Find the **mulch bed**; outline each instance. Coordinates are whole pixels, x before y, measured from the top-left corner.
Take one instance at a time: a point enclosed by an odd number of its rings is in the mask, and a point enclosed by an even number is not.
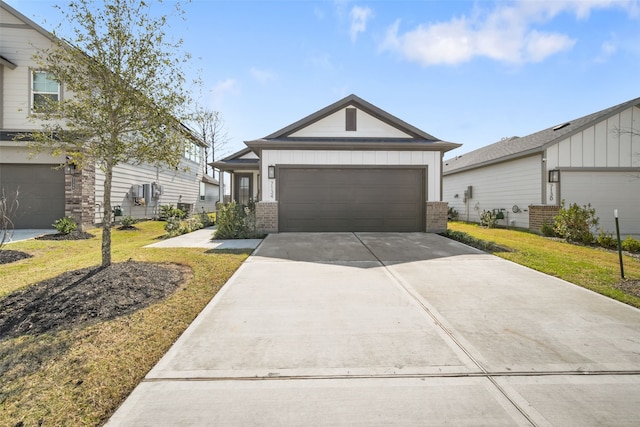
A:
[[[41,240],[83,240],[90,239],[95,237],[94,235],[86,232],[76,231],[66,234],[58,233],[52,234],[48,234],[37,237],[34,239]]]
[[[23,290],[15,292],[0,300],[0,340],[15,338],[25,334],[36,335],[54,330],[81,327],[100,321],[104,321],[132,313],[166,297],[175,291],[189,276],[191,270],[186,267],[173,264],[158,264],[129,261],[115,264],[103,269],[99,267],[87,268],[64,273],[54,278],[40,282]]]
[[[24,252],[12,250],[2,249],[0,252],[0,265],[19,261],[20,260],[30,258],[33,256]]]

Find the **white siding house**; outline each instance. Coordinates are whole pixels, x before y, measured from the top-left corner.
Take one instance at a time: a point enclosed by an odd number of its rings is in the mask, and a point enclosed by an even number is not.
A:
[[[560,205],[561,201],[582,205],[591,204],[600,220],[600,227],[607,232],[615,232],[614,208],[619,211],[621,232],[625,235],[640,235],[640,97],[581,118],[561,123],[536,133],[520,138],[509,138],[444,162],[444,200],[458,211],[461,220],[479,221],[479,215],[483,210],[504,209],[505,217],[499,224],[536,229],[540,226],[530,216],[530,211]],[[464,189],[472,187],[471,197],[464,198]]]
[[[72,95],[59,83],[38,66],[33,57],[36,50],[51,47],[54,36],[5,3],[0,1],[0,186],[9,195],[19,189],[20,210],[14,220],[17,228],[50,228],[53,221],[63,216],[71,216],[84,226],[101,222],[104,213],[102,209],[104,173],[93,165],[80,170],[65,166],[66,159],[64,155],[53,157],[43,153],[32,158],[24,140],[15,140],[16,135],[27,134],[39,128],[39,124],[32,121],[31,114],[33,103],[43,96],[52,97],[60,100]],[[185,137],[185,153],[182,166],[189,168],[187,172],[159,168],[149,165],[120,164],[114,168],[112,195],[112,204],[119,207],[122,215],[129,215],[139,218],[150,218],[156,216],[158,207],[162,204],[181,204],[193,208],[198,204],[204,167],[203,145],[195,138]]]
[[[259,228],[265,231],[441,231],[446,228],[446,204],[441,201],[442,154],[460,145],[442,141],[425,132],[410,125],[354,95],[350,95],[264,138],[244,143],[249,147],[212,165],[231,174],[231,194],[233,199],[244,205],[250,196],[257,200],[256,213]]]

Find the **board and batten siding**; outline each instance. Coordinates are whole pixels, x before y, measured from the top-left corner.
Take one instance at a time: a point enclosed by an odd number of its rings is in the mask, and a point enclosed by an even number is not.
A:
[[[627,109],[621,112],[547,148],[546,152],[547,164],[547,169],[580,168],[616,168],[640,167],[640,134],[633,135],[629,132],[618,132],[617,130],[627,131],[631,129],[640,130],[640,108],[636,106]]]
[[[460,220],[475,222],[480,222],[480,215],[484,210],[505,209],[505,220],[500,220],[498,224],[514,226],[525,228],[529,227],[529,217],[528,206],[533,203],[539,203],[542,197],[540,185],[541,177],[542,159],[540,155],[536,155],[527,157],[463,172],[447,174],[443,178],[443,201],[447,201],[450,208],[455,208],[459,215]],[[468,186],[472,186],[472,197],[464,203],[464,193]],[[514,213],[512,208],[517,205],[521,212]]]
[[[290,137],[311,137],[332,138],[339,137],[362,138],[410,138],[411,136],[357,108],[356,119],[356,131],[349,131],[345,130],[346,120],[346,108],[338,111],[316,122],[311,124],[300,130],[291,134]]]
[[[123,216],[129,215],[135,218],[152,218],[157,216],[161,205],[173,204],[175,208],[178,203],[188,203],[196,206],[199,199],[199,186],[202,179],[202,165],[192,162],[184,161],[185,165],[189,166],[190,170],[185,172],[180,169],[176,171],[156,167],[149,165],[136,165],[125,163],[114,166],[112,182],[111,203],[112,207],[117,205],[121,206]],[[129,193],[133,185],[150,184],[154,182],[161,185],[163,193],[157,200],[153,200],[144,206],[135,206],[133,199]],[[103,212],[102,208],[104,197],[104,173],[97,167],[95,184],[96,200],[96,223],[102,223]]]
[[[378,151],[324,150],[262,150],[261,169],[266,171],[268,166],[289,165],[334,166],[365,166],[373,168],[377,166],[411,166],[427,168],[425,201],[440,201],[441,152],[437,151]],[[262,196],[262,201],[269,202],[276,201],[276,194],[277,179],[269,179],[265,172],[261,178]],[[381,193],[380,200],[383,204],[386,196]]]

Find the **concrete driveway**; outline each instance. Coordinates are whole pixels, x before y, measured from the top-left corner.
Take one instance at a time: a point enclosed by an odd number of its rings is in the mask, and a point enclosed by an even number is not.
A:
[[[287,233],[268,236],[113,416],[108,425],[334,426],[501,425],[568,426],[637,425],[640,415],[640,311],[570,284],[432,234],[356,233]]]

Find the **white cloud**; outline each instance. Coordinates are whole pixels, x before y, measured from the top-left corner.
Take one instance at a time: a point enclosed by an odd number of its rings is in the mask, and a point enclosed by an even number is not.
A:
[[[509,64],[517,64],[541,62],[553,55],[571,49],[577,41],[568,35],[556,32],[545,31],[538,28],[561,13],[569,13],[575,15],[576,19],[587,19],[593,10],[616,7],[625,10],[631,15],[637,14],[639,0],[539,1],[523,1],[498,3],[493,10],[474,9],[473,15],[456,17],[448,21],[420,25],[403,33],[400,32],[400,21],[394,22],[387,30],[386,36],[379,46],[379,51],[389,51],[398,53],[406,59],[427,66],[440,64],[455,65],[471,61],[478,56]]]
[[[250,70],[250,72],[251,76],[260,83],[263,84],[269,83],[268,82],[276,79],[276,75],[272,72],[267,70],[263,70],[253,67]]]
[[[355,42],[357,38],[359,33],[362,33],[366,31],[367,24],[370,19],[374,17],[373,12],[370,8],[366,7],[354,6],[351,10],[349,15],[351,23],[350,26],[350,35],[352,42]]]
[[[595,62],[600,63],[604,63],[618,51],[618,44],[614,41],[606,41],[601,44],[600,52],[598,56],[594,60]]]
[[[223,104],[224,100],[227,95],[238,95],[240,92],[240,88],[238,82],[232,78],[228,78],[217,82],[211,89],[212,104],[214,108],[219,108]]]

